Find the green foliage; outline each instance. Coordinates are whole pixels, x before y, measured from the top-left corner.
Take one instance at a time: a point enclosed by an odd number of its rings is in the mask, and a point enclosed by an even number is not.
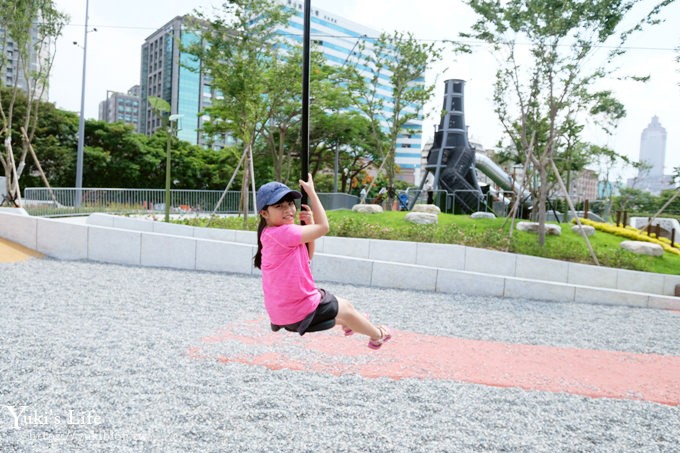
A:
[[[199,21],[196,25],[196,30],[203,39],[185,50],[200,59],[205,71],[211,75],[211,87],[220,95],[206,111],[211,118],[205,125],[206,132],[210,135],[226,132],[249,147],[255,141],[259,126],[267,117],[268,105],[266,95],[272,91],[272,84],[276,82],[272,76],[277,60],[277,48],[283,39],[274,32],[277,27],[286,23],[289,16],[284,10],[282,6],[266,0],[230,0],[224,3],[221,15],[209,18],[198,12]]]
[[[426,69],[441,57],[442,47],[438,44],[418,41],[412,34],[395,31],[391,34],[383,33],[376,39],[370,39],[372,50],[363,54],[363,60],[348,61],[348,87],[354,93],[355,107],[364,113],[370,121],[376,153],[384,158],[384,164],[388,180],[390,185],[394,183],[396,142],[400,134],[408,133],[406,126],[411,120],[416,119],[422,107],[433,96],[434,86],[425,84],[423,79]],[[384,100],[378,93],[381,78],[387,76],[391,80],[393,101],[392,114],[384,118]],[[358,64],[369,69],[371,73],[366,79],[357,68]],[[360,42],[360,54],[365,50],[369,39]],[[382,125],[383,120],[387,123],[387,134],[383,134]]]
[[[469,32],[461,33],[462,37],[482,40],[492,46],[500,65],[497,73],[494,100],[498,117],[515,149],[517,162],[530,162],[539,184],[534,196],[538,223],[545,223],[546,201],[553,179],[554,163],[558,163],[557,171],[566,171],[577,162],[587,162],[580,156],[588,151],[588,145],[580,141],[585,118],[610,134],[625,114],[625,107],[607,90],[598,90],[599,82],[608,77],[613,77],[616,67],[610,62],[625,52],[623,45],[632,33],[654,23],[661,9],[673,0],[664,1],[654,6],[641,18],[630,17],[640,9],[633,9],[641,0],[612,1],[608,0],[584,2],[576,0],[568,0],[557,2],[545,0],[530,0],[519,2],[499,2],[495,0],[465,0],[479,17]],[[601,48],[610,45],[612,40],[619,40],[617,44],[602,62],[595,59]],[[539,234],[539,244],[543,245],[546,236]],[[632,20],[633,26],[628,29],[621,28]]]
[[[38,101],[46,91],[49,81],[49,74],[55,54],[55,43],[69,17],[57,11],[53,0],[30,1],[0,0],[0,29],[2,33],[0,45],[0,72],[3,76],[0,80],[0,140],[4,144],[0,150],[0,163],[6,177],[7,198],[11,204],[16,204],[20,196],[20,185],[23,170],[30,152],[30,143],[35,135],[41,102]],[[5,75],[10,64],[15,83],[7,89]],[[6,51],[8,43],[12,43],[11,61]],[[23,79],[25,87],[19,88],[19,79]],[[33,59],[38,61],[34,65]]]

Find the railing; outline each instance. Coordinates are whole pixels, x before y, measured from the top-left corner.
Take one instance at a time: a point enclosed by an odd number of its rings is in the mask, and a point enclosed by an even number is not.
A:
[[[23,206],[29,214],[36,216],[51,217],[80,215],[97,212],[124,214],[159,214],[165,211],[165,191],[161,189],[69,188],[26,188],[24,192]],[[211,214],[224,192],[216,190],[171,190],[171,214]],[[326,209],[349,209],[358,202],[358,197],[341,193],[320,193],[320,198]],[[229,191],[215,213],[220,214],[235,214],[240,212],[241,198],[241,191]],[[253,212],[253,197],[251,192],[249,199],[249,211]]]

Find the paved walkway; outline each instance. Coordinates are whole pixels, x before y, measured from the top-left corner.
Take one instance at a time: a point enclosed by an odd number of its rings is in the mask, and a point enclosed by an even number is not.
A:
[[[39,258],[43,256],[42,254],[10,241],[0,238],[0,263],[7,263],[18,262],[38,257]]]

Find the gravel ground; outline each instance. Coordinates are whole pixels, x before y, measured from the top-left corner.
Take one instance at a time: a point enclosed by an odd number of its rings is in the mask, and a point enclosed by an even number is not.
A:
[[[602,451],[680,452],[680,408],[646,402],[587,398],[575,395],[500,388],[449,381],[406,379],[366,379],[356,375],[332,376],[192,358],[186,349],[229,323],[257,318],[263,314],[259,278],[224,274],[45,260],[0,265],[0,452],[83,451],[311,451],[402,452],[423,451]],[[476,339],[680,356],[680,315],[668,311],[446,295],[326,284],[321,286],[348,299],[380,322],[401,330]],[[225,342],[220,348],[238,348]]]

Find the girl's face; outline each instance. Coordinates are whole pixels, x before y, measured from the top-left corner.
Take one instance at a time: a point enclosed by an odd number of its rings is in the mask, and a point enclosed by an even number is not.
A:
[[[296,218],[296,203],[292,200],[283,200],[273,205],[270,205],[261,211],[261,214],[266,221],[268,226],[277,226],[294,223]]]

